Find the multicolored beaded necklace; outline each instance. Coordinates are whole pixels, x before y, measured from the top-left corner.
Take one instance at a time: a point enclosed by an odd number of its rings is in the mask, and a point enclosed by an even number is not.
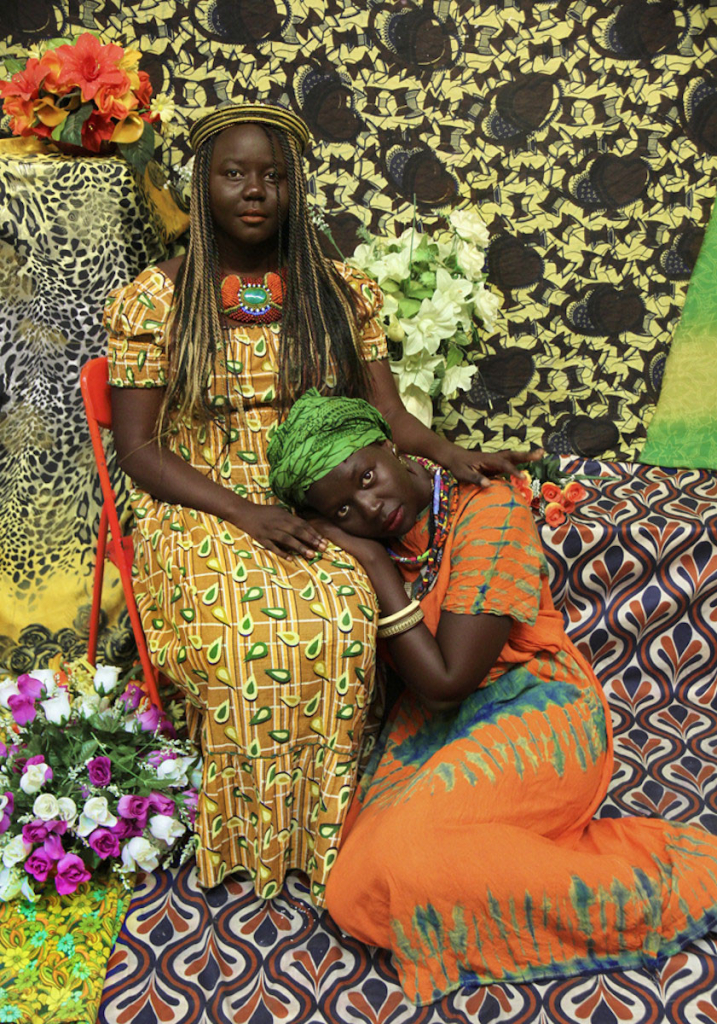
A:
[[[418,576],[410,585],[410,596],[419,601],[435,584],[441,564],[445,542],[448,536],[451,519],[458,505],[458,490],[455,479],[449,471],[421,457],[406,456],[433,474],[433,493],[429,523],[429,544],[427,549],[419,555],[401,556],[388,548],[388,553],[392,561],[411,567],[420,567]],[[409,584],[405,584],[408,591]]]
[[[261,279],[253,280],[244,279],[236,274],[230,274],[223,278],[220,284],[222,309],[225,316],[242,323],[271,323],[281,319],[283,301],[286,290],[286,271],[279,273],[269,272]]]

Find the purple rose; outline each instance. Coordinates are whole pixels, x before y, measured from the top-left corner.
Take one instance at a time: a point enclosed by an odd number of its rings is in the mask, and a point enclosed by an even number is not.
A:
[[[27,766],[35,764],[44,764],[45,760],[44,755],[36,755],[29,758],[25,761],[23,772]]]
[[[108,785],[111,779],[111,761],[109,757],[103,756],[98,756],[89,762],[87,766],[90,781],[94,786],[103,787]]]
[[[41,882],[46,881],[48,874],[53,867],[55,862],[43,849],[39,849],[32,852],[26,860],[24,864],[25,870],[29,873],[37,880]]]
[[[28,674],[24,674],[18,677],[17,684],[21,695],[26,699],[34,701],[40,697],[42,689],[42,685],[41,681],[33,678]]]
[[[65,855],[57,864],[57,873],[55,879],[55,884],[57,892],[63,895],[75,892],[78,886],[90,879],[91,874],[80,857],[71,853]]]
[[[111,827],[110,832],[120,840],[127,838],[131,838],[142,835],[144,829],[144,825],[140,826],[136,819],[120,818],[115,825]]]
[[[0,834],[6,833],[11,823],[11,818],[14,808],[14,796],[12,792],[7,791],[3,794],[6,799],[4,805],[2,814],[0,817]]]
[[[7,757],[9,753],[7,746],[0,740],[0,757]]]
[[[149,798],[141,797],[134,795],[125,795],[118,800],[117,811],[120,817],[130,819],[136,819],[138,823],[141,822],[143,828],[146,823],[149,807]]]
[[[137,719],[143,731],[154,732],[160,723],[161,715],[160,709],[153,705],[149,709],[139,714]]]
[[[64,857],[65,853],[59,836],[51,832],[43,844],[43,851],[54,861],[58,861]]]
[[[49,830],[46,823],[39,819],[35,820],[22,826],[22,836],[26,843],[31,845],[43,843],[49,834]]]
[[[48,829],[48,833],[54,833],[58,835],[62,835],[67,831],[68,823],[62,820],[51,820],[44,823]]]
[[[124,703],[127,712],[134,711],[139,705],[144,695],[143,690],[138,685],[131,683],[126,688],[122,695],[118,698]]]
[[[175,814],[175,802],[169,797],[157,791],[151,791],[149,798],[149,806],[157,813],[172,816]]]
[[[14,719],[17,725],[21,726],[29,723],[33,721],[37,713],[34,702],[28,700],[20,695],[13,694],[8,699],[7,703]]]
[[[102,859],[119,856],[120,846],[119,837],[109,829],[99,828],[90,833],[88,841],[91,848]]]
[[[199,795],[197,789],[188,789],[190,790],[183,791],[181,795],[183,799],[185,809],[189,817],[191,824],[194,825],[197,816],[198,800]]]
[[[160,750],[153,750],[146,757],[147,762],[155,769],[164,761],[177,759],[177,752],[164,752]]]

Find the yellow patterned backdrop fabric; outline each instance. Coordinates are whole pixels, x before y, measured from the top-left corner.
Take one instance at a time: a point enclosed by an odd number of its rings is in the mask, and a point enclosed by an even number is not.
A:
[[[139,46],[156,92],[166,92],[177,102],[178,128],[164,142],[164,163],[177,166],[189,155],[182,131],[189,112],[226,100],[271,99],[287,102],[307,119],[315,140],[308,157],[315,200],[323,208],[344,255],[354,250],[359,226],[391,234],[411,224],[414,201],[420,222],[429,230],[460,202],[475,204],[490,228],[489,280],[504,302],[497,328],[471,354],[479,368],[470,391],[444,405],[437,422],[458,442],[493,449],[537,443],[556,453],[633,459],[639,453],[658,397],[664,364],[712,206],[717,149],[717,8],[706,2],[559,0],[424,0],[348,2],[344,0],[158,0],[35,0],[1,5],[0,55],[26,50],[36,41],[92,28],[108,40]],[[3,341],[0,367],[12,407],[17,348]],[[77,482],[75,467],[50,446],[45,458],[59,466],[70,492]],[[29,562],[19,599],[25,607],[38,586],[37,566]],[[59,378],[67,377],[56,343],[41,343]],[[14,662],[26,661],[39,644],[36,635],[27,635]],[[84,504],[73,530],[85,534],[91,507]],[[150,262],[141,245],[134,262]],[[27,524],[14,518],[13,533]],[[3,227],[0,239],[14,245]]]

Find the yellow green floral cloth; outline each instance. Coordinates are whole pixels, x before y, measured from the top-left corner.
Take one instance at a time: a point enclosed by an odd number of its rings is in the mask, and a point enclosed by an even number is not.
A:
[[[206,513],[159,501],[138,491],[131,496],[136,522],[135,590],[151,656],[160,669],[178,683],[200,715],[204,772],[197,819],[199,883],[212,887],[233,871],[248,869],[258,894],[267,899],[279,892],[288,869],[307,871],[314,900],[321,906],[328,874],[335,860],[343,823],[354,789],[373,687],[377,606],[367,576],[354,559],[334,547],[315,560],[277,558],[234,525]],[[231,404],[243,411],[231,417],[228,449],[220,425],[173,417],[167,446],[208,477],[253,502],[275,503],[269,487],[266,448],[278,418],[275,406],[279,323],[228,327],[210,386],[210,401]],[[110,335],[110,383],[117,387],[153,387],[167,381],[166,328],[174,286],[161,269],[151,268],[111,297],[105,319]],[[339,270],[355,291],[363,327],[362,350],[367,361],[387,356],[384,334],[376,317],[381,305],[380,291],[362,274],[340,263]]]
[[[109,955],[122,924],[131,896],[118,879],[111,877],[106,883],[86,883],[72,895],[60,896],[49,885],[46,893],[35,904],[23,899],[0,903],[0,1023],[10,1024],[94,1024],[97,1018]]]

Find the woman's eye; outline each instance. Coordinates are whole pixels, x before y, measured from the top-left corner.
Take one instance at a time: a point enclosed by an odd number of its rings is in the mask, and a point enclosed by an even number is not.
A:
[[[348,513],[348,505],[344,505],[336,511],[335,516],[337,519],[345,518]]]
[[[236,169],[228,169],[226,172],[226,176],[230,178],[234,178],[239,177],[241,172]]]
[[[369,484],[373,477],[373,470],[366,470],[362,476],[362,482],[365,484]]]

